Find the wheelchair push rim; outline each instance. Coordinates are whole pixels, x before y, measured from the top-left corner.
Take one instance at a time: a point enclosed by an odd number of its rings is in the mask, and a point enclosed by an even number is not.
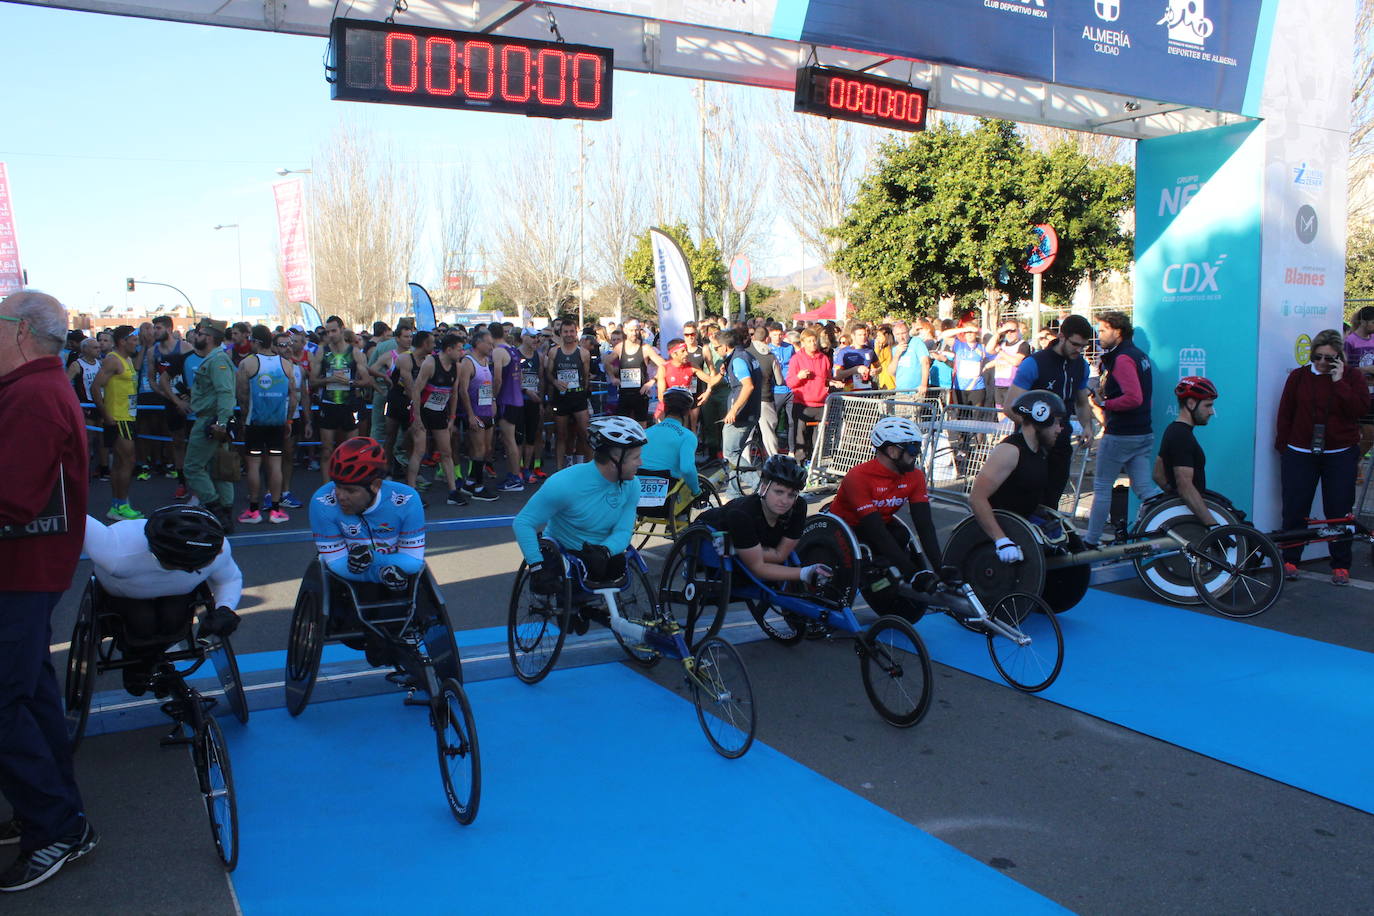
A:
[[[292,617],[288,640],[285,680],[286,704],[290,716],[299,716],[309,703],[318,675],[325,636],[325,590],[319,562],[312,563],[302,580]]]
[[[994,510],[995,517],[1006,536],[1021,549],[1023,560],[1017,563],[1004,563],[998,558],[994,542],[972,516],[961,521],[952,532],[945,548],[944,563],[956,568],[964,582],[968,583],[985,608],[993,607],[1007,595],[1015,593],[1042,595],[1045,583],[1045,557],[1039,541],[1028,522],[1015,514],[1002,510]]]
[[[508,654],[516,677],[528,684],[534,684],[546,677],[556,664],[566,641],[571,603],[571,580],[565,574],[559,594],[547,595],[534,595],[527,564],[522,562],[517,573],[509,607],[507,633]]]
[[[751,683],[743,661],[734,646],[716,635],[703,640],[694,650],[688,679],[699,725],[712,748],[723,757],[734,759],[743,756],[751,747],[756,731],[756,716]]]
[[[730,599],[730,577],[716,550],[711,531],[703,526],[692,526],[685,530],[674,544],[664,564],[658,591],[658,604],[660,612],[677,620],[689,647],[706,638],[717,635],[722,627]],[[716,558],[714,564],[706,562],[708,556]]]
[[[221,638],[207,650],[220,685],[227,707],[240,724],[246,724],[249,718],[249,710],[240,671],[233,648],[228,638]]]
[[[928,652],[918,633],[907,621],[892,615],[879,617],[860,637],[856,644],[864,689],[872,706],[885,721],[894,726],[904,728],[916,725],[928,711],[931,700],[932,671]]]
[[[461,656],[446,605],[429,569],[425,567],[422,573],[423,579],[417,592],[417,600],[429,601],[431,612],[422,616],[422,641],[424,649],[432,664],[437,678],[441,681],[451,678],[463,684]]]
[[[455,678],[443,680],[438,696],[432,700],[432,714],[440,772],[450,810],[459,823],[466,826],[474,821],[480,804],[481,786],[480,750],[475,722],[469,701],[462,686]]]

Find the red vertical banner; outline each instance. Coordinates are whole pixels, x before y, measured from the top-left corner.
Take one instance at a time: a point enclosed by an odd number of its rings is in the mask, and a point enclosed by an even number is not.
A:
[[[6,167],[5,163],[0,162],[0,298],[22,289],[24,283],[24,279],[19,257],[18,248]]]
[[[305,205],[304,183],[300,178],[275,183],[273,187],[278,219],[280,246],[282,254],[287,296],[291,302],[314,301],[314,296]]]

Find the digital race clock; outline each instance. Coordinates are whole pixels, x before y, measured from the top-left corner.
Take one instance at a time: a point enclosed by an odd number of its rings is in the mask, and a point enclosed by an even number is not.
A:
[[[794,110],[900,130],[917,131],[925,129],[928,92],[897,81],[853,71],[809,65],[797,71]]]
[[[603,120],[611,118],[613,53],[610,49],[360,20],[335,19],[331,25],[332,99],[514,113],[530,116]]]

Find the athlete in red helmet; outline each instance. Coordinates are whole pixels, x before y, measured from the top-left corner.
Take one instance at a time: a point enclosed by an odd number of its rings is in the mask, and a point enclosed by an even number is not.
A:
[[[414,488],[384,478],[386,459],[382,446],[374,439],[354,436],[336,447],[330,459],[328,469],[330,480],[317,490],[310,504],[311,527],[319,555],[332,572],[349,580],[378,582],[397,590],[406,588],[409,576],[420,572],[424,565],[425,523],[422,503]]]
[[[1215,517],[1207,507],[1202,494],[1206,488],[1205,455],[1195,436],[1195,428],[1206,425],[1215,414],[1214,404],[1218,394],[1215,384],[1205,377],[1189,376],[1180,380],[1175,389],[1178,405],[1177,419],[1167,427],[1161,439],[1158,454],[1154,464],[1153,478],[1160,487],[1179,496],[1197,518],[1209,527],[1225,523]]]

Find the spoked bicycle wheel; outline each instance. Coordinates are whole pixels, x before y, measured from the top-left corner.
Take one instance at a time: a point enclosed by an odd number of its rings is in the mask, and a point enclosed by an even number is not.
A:
[[[523,561],[517,573],[510,603],[507,632],[508,652],[516,676],[529,685],[539,682],[553,669],[565,643],[571,599],[571,584],[565,576],[559,592],[549,595],[534,594],[527,566]]]
[[[67,729],[73,752],[78,747],[84,735],[93,696],[96,671],[97,624],[94,612],[94,582],[88,584],[82,595],[69,649],[64,692]]]
[[[795,646],[804,638],[806,631],[806,619],[799,616],[779,609],[766,599],[746,599],[746,605],[759,627],[769,639],[787,646]]]
[[[768,456],[763,446],[761,431],[756,427],[749,433],[742,450],[732,470],[736,485],[744,495],[752,495],[758,489],[759,473]]]
[[[218,722],[212,716],[204,715],[201,722],[201,727],[192,744],[193,755],[212,835],[219,856],[227,871],[235,870],[238,857],[238,824],[233,779],[226,745]]]
[[[639,622],[656,621],[659,617],[653,586],[646,572],[642,571],[637,564],[630,561],[626,587],[615,596],[619,614],[627,620]],[[656,664],[661,656],[652,649],[634,647],[627,643],[612,626],[611,631],[617,642],[628,657],[639,666],[647,668]]]
[[[1266,534],[1245,526],[1227,525],[1213,529],[1196,542],[1190,551],[1194,559],[1192,567],[1193,584],[1199,597],[1214,611],[1228,617],[1243,618],[1255,616],[1270,608],[1280,596],[1283,587],[1282,560],[1278,548]]]
[[[865,692],[874,708],[885,721],[897,727],[910,727],[919,722],[927,712],[931,701],[932,676],[929,655],[919,634],[903,619],[890,615],[881,617],[862,634],[856,644]]]
[[[1013,593],[1001,599],[991,611],[991,617],[1014,632],[1012,637],[985,627],[989,654],[998,673],[1013,687],[1027,693],[1039,692],[1050,686],[1058,676],[1062,667],[1064,648],[1060,625],[1048,604],[1038,597],[1025,593]]]
[[[756,733],[756,715],[750,681],[744,663],[733,646],[717,635],[703,640],[693,651],[693,670],[688,677],[699,723],[708,741],[717,752],[727,758],[738,758],[748,751]]]
[[[677,620],[689,648],[701,639],[719,634],[730,599],[730,577],[717,552],[710,530],[701,525],[687,529],[679,535],[665,562],[658,592],[659,611]]]
[[[439,767],[447,800],[454,816],[463,825],[472,824],[480,804],[481,776],[480,755],[476,728],[469,701],[461,684],[452,677],[443,681],[439,694],[432,702],[432,723],[435,730]]]

